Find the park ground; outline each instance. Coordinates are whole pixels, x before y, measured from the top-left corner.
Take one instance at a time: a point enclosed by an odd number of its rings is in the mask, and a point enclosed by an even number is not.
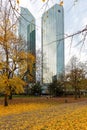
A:
[[[4,107],[3,104],[3,98],[0,98],[0,130],[87,130],[87,98],[83,98],[76,100],[73,98],[58,98],[40,97],[28,97],[26,98],[22,97],[20,98],[16,97],[18,98],[13,98],[12,101],[9,101],[9,105],[8,107]]]

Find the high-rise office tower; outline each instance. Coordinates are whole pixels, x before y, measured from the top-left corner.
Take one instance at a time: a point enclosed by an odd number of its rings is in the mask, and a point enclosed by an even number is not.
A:
[[[26,52],[30,52],[31,53],[35,56],[36,56],[36,33],[35,18],[34,17],[31,13],[27,8],[21,7],[20,10],[19,26],[18,31],[19,35],[21,36],[23,40],[25,45],[24,44],[24,49]],[[34,64],[34,68],[32,74],[34,80],[33,80],[35,83],[36,79],[36,71],[35,70],[36,66]],[[27,70],[26,74],[26,76],[28,72],[29,74],[29,70]]]
[[[63,73],[64,71],[64,15],[63,6],[61,6],[57,4],[56,4],[52,7],[42,15],[42,77],[43,83],[51,83],[53,77],[57,77],[58,80],[59,75]]]
[[[26,45],[25,48],[25,50],[34,54],[35,54],[36,50],[36,42],[35,38],[36,40],[35,32],[36,34],[35,29],[35,18],[34,17],[27,8],[21,7],[20,10],[20,15],[21,13],[19,20],[19,34],[23,39]]]

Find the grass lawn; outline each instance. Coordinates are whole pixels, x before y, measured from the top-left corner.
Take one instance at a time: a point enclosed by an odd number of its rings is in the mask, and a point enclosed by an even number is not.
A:
[[[40,97],[36,98],[32,97],[30,98],[15,98],[11,101],[9,101],[9,105],[8,107],[4,107],[3,104],[3,98],[0,98],[0,130],[87,130],[87,100],[86,98],[78,99],[80,100],[75,100],[72,98],[67,98],[68,103],[65,103],[65,98],[52,98]]]

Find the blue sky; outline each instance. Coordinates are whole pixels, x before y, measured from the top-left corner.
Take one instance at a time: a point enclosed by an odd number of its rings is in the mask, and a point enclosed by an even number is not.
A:
[[[69,35],[81,30],[87,25],[87,0],[63,0],[64,2],[64,25],[65,34]],[[44,11],[52,6],[56,3],[60,4],[59,3],[60,0],[49,0],[48,6],[46,8],[46,2],[42,2],[41,0],[20,0],[20,6],[22,6],[28,8],[33,15],[34,15],[36,19],[36,23],[37,27],[36,25],[37,32],[36,39],[37,39],[36,44],[37,44],[37,48],[38,50],[41,46],[41,16]],[[72,38],[70,38],[66,40],[65,41],[65,64],[67,64],[69,60],[72,57],[70,56],[76,55],[81,61],[85,61],[87,58],[87,40],[86,40],[84,45],[82,47],[82,44],[77,45],[83,36],[83,34],[79,35],[78,35]]]

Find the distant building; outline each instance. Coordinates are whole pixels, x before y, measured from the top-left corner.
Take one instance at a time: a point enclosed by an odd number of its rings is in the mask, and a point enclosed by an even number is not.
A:
[[[19,23],[18,32],[19,36],[21,36],[23,40],[25,45],[24,46],[24,50],[27,52],[29,52],[36,56],[36,33],[35,18],[34,17],[28,9],[23,7],[20,7],[20,12]],[[32,74],[34,78],[34,81],[36,81],[36,71],[35,70],[36,66],[34,64],[34,67],[33,74]],[[26,75],[29,73],[29,70],[27,70]]]
[[[56,76],[58,79],[58,76],[64,72],[64,15],[63,6],[61,6],[57,4],[56,4],[52,7],[42,15],[42,77],[43,83],[50,83],[52,82],[52,78]]]

